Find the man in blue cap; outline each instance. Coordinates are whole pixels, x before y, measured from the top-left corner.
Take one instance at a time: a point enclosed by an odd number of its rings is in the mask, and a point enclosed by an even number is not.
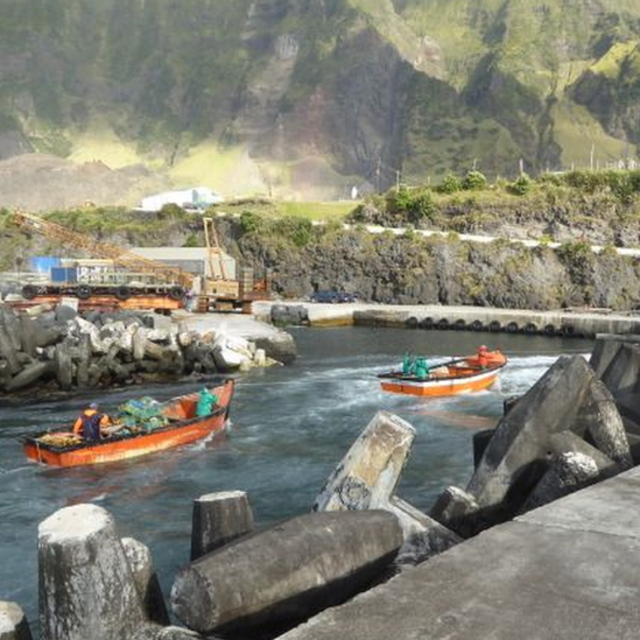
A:
[[[98,441],[103,437],[102,429],[111,424],[111,420],[107,414],[100,413],[98,403],[92,402],[87,409],[83,411],[74,424],[73,431],[74,435],[81,436],[84,440],[93,442]]]

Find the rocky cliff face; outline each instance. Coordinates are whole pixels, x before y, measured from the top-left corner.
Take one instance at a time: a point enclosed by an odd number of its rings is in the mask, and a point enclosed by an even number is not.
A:
[[[0,0],[0,160],[30,151],[53,153],[77,161],[101,161],[113,169],[141,162],[165,172],[172,183],[205,183],[228,194],[259,192],[310,198],[346,196],[355,184],[362,191],[382,189],[400,179],[412,183],[477,166],[488,174],[514,175],[522,159],[529,171],[615,161],[635,156],[637,143],[640,7],[635,0],[564,0],[561,4],[538,0],[311,0],[200,0],[196,2],[92,0]]]
[[[245,262],[251,262],[258,268],[265,266],[272,268],[274,289],[287,297],[303,297],[319,289],[334,289],[357,293],[361,300],[397,304],[473,305],[544,310],[585,305],[623,310],[636,309],[640,303],[640,267],[636,261],[607,252],[599,256],[580,246],[570,247],[555,251],[544,247],[532,249],[503,241],[486,244],[471,244],[452,239],[427,239],[411,234],[401,238],[388,234],[372,236],[364,232],[326,232],[319,234],[303,248],[251,233],[239,239],[238,246]]]

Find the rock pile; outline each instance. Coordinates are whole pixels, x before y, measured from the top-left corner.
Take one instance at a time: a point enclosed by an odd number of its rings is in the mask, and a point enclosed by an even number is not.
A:
[[[34,317],[27,314],[18,314],[8,305],[0,303],[0,391],[9,394],[37,388],[67,391],[74,389],[87,389],[176,378],[192,374],[209,374],[272,364],[262,349],[245,340],[211,332],[203,335],[187,330],[163,316],[125,312],[117,314],[90,312],[85,319],[69,307],[60,306],[56,311],[46,311]]]
[[[562,358],[523,396],[512,404],[492,434],[480,433],[474,440],[476,468],[466,490],[451,486],[444,491],[429,513],[433,518],[460,535],[466,537],[605,478],[630,468],[633,462],[625,427],[614,397],[605,384],[582,356]],[[620,375],[629,368],[624,357],[619,356],[617,363],[608,365]]]

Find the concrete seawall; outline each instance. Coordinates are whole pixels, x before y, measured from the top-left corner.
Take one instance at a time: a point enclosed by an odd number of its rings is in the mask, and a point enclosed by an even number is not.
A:
[[[565,640],[636,640],[640,624],[640,611],[637,606],[640,595],[640,513],[636,507],[640,492],[640,469],[636,468],[607,481],[576,493],[488,531],[395,578],[390,582],[355,598],[345,605],[328,610],[283,636],[279,640],[332,640],[337,637],[353,640],[385,640],[389,638],[430,640],[491,638],[495,640],[558,638]]]
[[[402,306],[358,303],[352,304],[325,304],[291,301],[279,302],[254,302],[253,312],[256,317],[269,320],[272,316],[272,309],[277,305],[291,307],[303,307],[306,311],[310,326],[378,326],[401,327],[440,330],[460,330],[486,332],[526,333],[552,336],[581,337],[591,338],[600,333],[610,333],[623,334],[640,333],[640,315],[617,314],[606,310],[576,310],[536,311],[459,306],[419,305]]]

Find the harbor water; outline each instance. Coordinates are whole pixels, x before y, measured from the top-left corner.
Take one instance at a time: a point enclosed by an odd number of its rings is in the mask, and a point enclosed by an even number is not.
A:
[[[203,494],[226,490],[248,491],[258,527],[263,528],[280,520],[308,511],[327,477],[378,409],[392,411],[413,424],[418,435],[398,489],[399,496],[426,512],[440,492],[449,485],[466,486],[472,471],[472,437],[475,431],[495,426],[505,398],[526,392],[560,355],[591,352],[590,341],[513,335],[415,331],[399,329],[341,328],[337,329],[298,329],[294,333],[300,354],[295,365],[255,371],[238,377],[228,434],[210,440],[121,463],[66,469],[53,469],[26,462],[18,438],[25,433],[68,427],[86,403],[97,399],[107,411],[131,398],[149,394],[159,400],[198,389],[193,382],[174,385],[135,387],[53,401],[26,401],[20,406],[0,407],[0,600],[16,601],[26,612],[35,632],[37,625],[37,525],[59,508],[85,502],[98,504],[114,514],[121,536],[133,536],[149,546],[166,595],[178,569],[189,560],[192,500]],[[481,341],[506,353],[510,361],[495,389],[453,398],[423,399],[382,393],[375,374],[399,365],[405,352],[428,355],[431,364],[451,356],[472,353]]]

